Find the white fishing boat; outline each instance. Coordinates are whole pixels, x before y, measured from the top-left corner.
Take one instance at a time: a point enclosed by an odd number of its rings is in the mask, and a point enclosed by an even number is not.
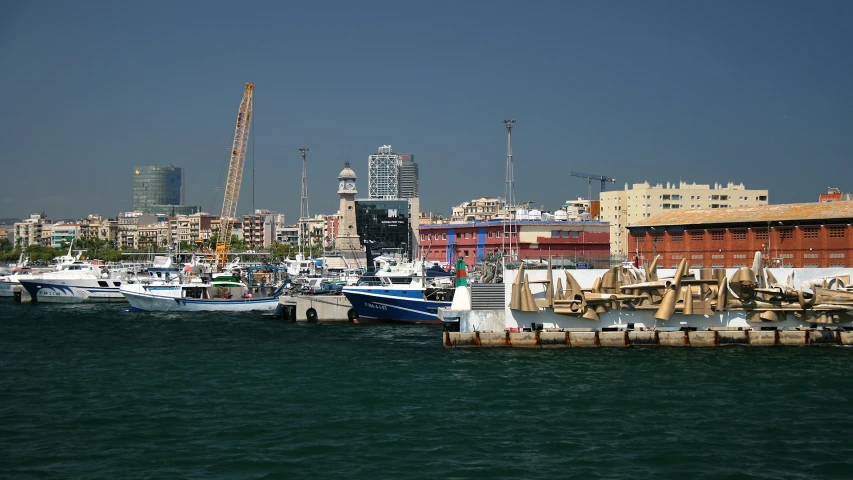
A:
[[[255,297],[247,285],[235,277],[217,276],[213,281],[205,281],[197,277],[185,283],[177,284],[126,284],[121,286],[120,292],[130,303],[133,310],[152,311],[208,312],[212,311],[225,312],[273,311],[278,307],[278,299],[285,285],[280,286],[270,297]]]

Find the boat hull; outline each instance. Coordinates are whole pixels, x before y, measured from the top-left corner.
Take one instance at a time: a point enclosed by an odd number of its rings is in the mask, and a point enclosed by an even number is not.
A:
[[[21,286],[26,289],[32,298],[32,303],[107,303],[126,302],[118,287],[109,287],[89,286],[82,284],[78,284],[70,280],[57,281],[40,279],[20,280]]]
[[[182,298],[178,296],[180,290],[174,290],[162,289],[149,292],[141,291],[130,291],[124,288],[121,292],[129,302],[133,310],[144,311],[193,312],[228,312],[275,311],[279,303],[277,297],[261,298],[213,299]]]
[[[0,283],[0,297],[13,297],[14,295],[12,288],[13,285],[17,285],[10,282],[4,281]]]
[[[438,308],[449,307],[451,302],[428,301],[421,298],[402,297],[381,295],[376,293],[355,291],[345,288],[343,293],[357,313],[357,323],[405,323],[428,324],[441,324],[442,320],[438,315]]]

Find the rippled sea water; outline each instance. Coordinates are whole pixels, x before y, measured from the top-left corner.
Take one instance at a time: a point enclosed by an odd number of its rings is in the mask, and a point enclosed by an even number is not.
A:
[[[216,315],[130,313],[114,305],[71,306],[3,304],[0,308],[0,478],[267,478],[428,479],[445,478],[853,478],[853,348],[797,348],[793,347],[690,349],[443,349],[440,327],[283,323],[260,314]]]

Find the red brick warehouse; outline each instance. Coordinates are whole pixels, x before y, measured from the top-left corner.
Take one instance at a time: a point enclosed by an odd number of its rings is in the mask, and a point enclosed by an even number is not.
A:
[[[674,267],[685,257],[690,268],[731,268],[751,265],[755,251],[761,251],[767,265],[775,267],[853,267],[853,202],[818,203],[775,205],[719,209],[687,210],[674,210],[629,226],[630,257],[650,261],[656,254],[661,256],[660,267]]]

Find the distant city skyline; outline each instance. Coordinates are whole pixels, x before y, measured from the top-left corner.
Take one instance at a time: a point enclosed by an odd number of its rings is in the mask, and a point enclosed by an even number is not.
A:
[[[609,190],[635,183],[743,183],[749,188],[769,190],[771,204],[813,201],[830,186],[853,192],[853,92],[850,88],[853,2],[757,1],[696,4],[663,0],[633,3],[543,1],[524,6],[510,1],[405,3],[379,1],[366,4],[253,2],[238,43],[222,32],[235,31],[233,3],[214,0],[201,2],[119,4],[89,1],[66,3],[12,2],[0,3],[0,62],[13,67],[0,70],[0,87],[8,94],[1,121],[5,180],[0,195],[0,217],[24,218],[42,210],[53,218],[82,218],[92,212],[107,216],[132,209],[131,183],[126,174],[135,164],[178,165],[187,171],[187,203],[217,215],[220,207],[210,203],[233,138],[235,114],[245,82],[256,84],[253,121],[238,213],[264,207],[297,219],[300,202],[301,147],[311,147],[308,172],[311,212],[334,213],[337,209],[337,174],[346,158],[360,178],[367,179],[367,154],[386,141],[418,155],[421,211],[450,214],[451,207],[471,198],[501,196],[504,190],[505,118],[517,119],[513,133],[516,200],[555,209],[568,199],[587,196],[587,181],[568,176],[573,169],[615,178]],[[283,18],[300,19],[281,28]]]

